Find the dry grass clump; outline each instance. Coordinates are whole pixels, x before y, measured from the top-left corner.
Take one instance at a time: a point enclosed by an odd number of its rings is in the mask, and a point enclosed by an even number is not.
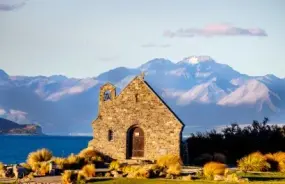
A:
[[[54,162],[57,166],[59,169],[64,169],[65,165],[67,162],[68,161],[64,158],[60,157],[53,157],[52,161],[54,161]]]
[[[146,165],[145,166],[135,165],[131,166],[130,165],[126,166],[122,168],[122,172],[127,175],[128,178],[150,178],[152,175],[152,171],[150,167]]]
[[[109,169],[112,170],[119,170],[119,169],[121,165],[118,161],[114,160],[116,161],[112,161],[109,166]]]
[[[83,176],[85,178],[95,177],[95,175],[96,169],[94,164],[87,164],[89,165],[85,165],[79,172],[79,175]]]
[[[208,162],[210,163],[206,163],[203,168],[203,174],[207,180],[208,179],[213,180],[215,175],[224,175],[225,171],[227,167],[226,165],[218,162]]]
[[[99,160],[99,162],[103,161],[103,156],[97,151],[93,148],[89,147],[87,148],[82,150],[78,155],[79,157],[84,158],[87,163],[98,162]]]
[[[174,165],[170,165],[166,172],[169,174],[173,175],[177,175],[175,176],[180,175],[181,171],[181,165],[179,164],[172,164]]]
[[[63,174],[62,172],[61,183],[64,184],[85,184],[86,182],[85,177],[81,175],[75,171],[69,170],[65,170]]]
[[[60,157],[54,157],[53,156],[52,161],[55,161],[53,162],[57,165],[58,169],[64,170],[62,169],[64,169],[67,162],[68,161],[64,158]]]
[[[76,182],[77,178],[77,173],[75,171],[67,170],[62,174],[61,180],[63,184],[72,184]]]
[[[50,163],[48,162],[41,162],[39,167],[39,171],[38,169],[40,175],[44,176],[49,173],[49,171]]]
[[[269,153],[265,155],[266,160],[269,164],[270,166],[270,170],[275,171],[285,172],[285,152],[278,152],[274,153]]]
[[[42,149],[40,149],[34,152],[32,152],[28,155],[27,162],[27,163],[31,166],[32,170],[34,170],[36,166],[37,168],[38,163],[43,162],[45,162],[51,160],[52,156],[52,152],[44,148]]]
[[[0,164],[0,178],[4,178],[5,176],[5,170],[4,165],[1,161]]]
[[[169,155],[165,155],[158,158],[156,162],[157,165],[164,168],[168,168],[172,165],[174,165],[178,164],[182,165],[182,162],[179,156],[178,155],[168,154]]]
[[[84,164],[84,159],[78,156],[79,155],[72,154],[70,155],[66,158],[66,163],[65,163],[67,168],[70,169],[81,169]]]
[[[161,168],[161,169],[166,171],[167,174],[172,176],[175,175],[175,176],[180,175],[181,171],[182,162],[180,157],[178,155],[168,154],[169,155],[165,155],[158,158],[156,162],[157,166]]]
[[[255,152],[248,155],[237,161],[238,165],[238,169],[244,172],[251,171],[265,171],[269,169],[270,167],[269,163],[266,161],[266,157],[259,152]]]

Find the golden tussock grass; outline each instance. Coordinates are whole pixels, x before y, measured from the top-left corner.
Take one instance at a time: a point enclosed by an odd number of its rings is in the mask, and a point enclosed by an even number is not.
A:
[[[79,172],[79,175],[84,176],[84,178],[96,177],[95,176],[96,169],[94,164],[87,164],[89,165],[85,165]]]
[[[52,156],[52,152],[44,148],[42,149],[40,149],[34,152],[32,152],[28,155],[27,162],[32,168],[32,169],[37,166],[34,166],[38,164],[38,163],[47,161],[51,160]]]
[[[158,158],[156,162],[157,165],[164,168],[168,168],[172,165],[178,165],[176,164],[182,165],[182,162],[179,156],[178,155],[168,154],[169,155],[165,155]]]
[[[206,179],[213,179],[215,175],[224,175],[225,171],[227,167],[226,165],[218,162],[208,162],[210,163],[206,163],[203,168],[203,175],[204,175]]]
[[[238,165],[238,169],[244,172],[251,171],[265,171],[269,169],[270,168],[270,164],[266,161],[266,157],[262,154],[259,152],[254,152],[244,157],[237,161]]]

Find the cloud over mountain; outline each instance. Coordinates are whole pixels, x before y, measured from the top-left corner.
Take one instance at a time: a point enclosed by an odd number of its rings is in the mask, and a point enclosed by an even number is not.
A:
[[[27,0],[23,1],[16,1],[14,0],[6,1],[5,0],[1,3],[0,1],[0,11],[12,11],[22,7],[25,5],[26,5]]]
[[[175,37],[192,37],[201,36],[205,37],[222,36],[255,36],[264,37],[268,36],[268,35],[265,30],[264,30],[260,28],[243,28],[234,26],[230,24],[224,24],[220,23],[222,24],[214,24],[208,25],[202,28],[182,28],[176,31],[173,31],[169,30],[165,31],[164,36],[172,38]]]

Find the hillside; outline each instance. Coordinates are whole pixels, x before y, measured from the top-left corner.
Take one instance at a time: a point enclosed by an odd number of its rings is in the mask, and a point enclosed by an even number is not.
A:
[[[91,121],[96,118],[98,106],[98,95],[100,86],[107,82],[114,84],[119,92],[138,74],[145,72],[145,79],[182,120],[186,125],[184,133],[193,132],[223,126],[235,122],[246,124],[250,123],[254,120],[261,120],[265,117],[269,117],[272,123],[284,123],[285,119],[284,115],[285,109],[285,80],[277,77],[271,74],[263,76],[251,76],[238,72],[228,65],[219,63],[209,56],[190,56],[176,62],[161,58],[151,60],[136,68],[131,68],[119,67],[105,72],[95,77],[81,79],[75,78],[69,78],[61,75],[45,76],[10,76],[4,71],[0,69],[0,117],[8,119],[18,123],[41,122],[41,126],[47,134],[92,133]]]
[[[21,125],[16,123],[12,121],[1,118],[0,119],[0,135],[7,134],[12,135],[10,134],[15,134],[19,135],[23,134],[24,135],[43,135],[42,130],[40,126],[32,124],[25,124]]]

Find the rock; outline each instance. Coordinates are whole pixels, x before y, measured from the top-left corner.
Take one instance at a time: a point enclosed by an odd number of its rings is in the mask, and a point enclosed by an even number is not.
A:
[[[168,179],[174,179],[174,176],[170,174],[167,174],[165,178]]]
[[[159,175],[159,177],[163,177],[167,175],[166,174],[165,172],[160,172]]]
[[[134,173],[130,173],[125,177],[130,178],[135,178],[136,177]]]
[[[224,179],[224,176],[220,175],[215,175],[214,177],[214,181],[224,181],[225,177]]]
[[[248,183],[249,182],[248,178],[242,178],[241,180],[240,178],[238,182],[241,183]]]
[[[117,171],[111,171],[111,175],[112,174],[114,178],[118,178],[123,177],[121,173],[120,175]]]
[[[111,177],[111,173],[110,172],[106,172],[105,175],[105,177]]]
[[[191,175],[187,175],[189,176],[183,176],[181,179],[185,181],[191,181],[192,179]]]
[[[239,178],[236,173],[231,173],[233,174],[229,174],[225,177],[225,181],[230,182],[239,182],[240,179]]]

